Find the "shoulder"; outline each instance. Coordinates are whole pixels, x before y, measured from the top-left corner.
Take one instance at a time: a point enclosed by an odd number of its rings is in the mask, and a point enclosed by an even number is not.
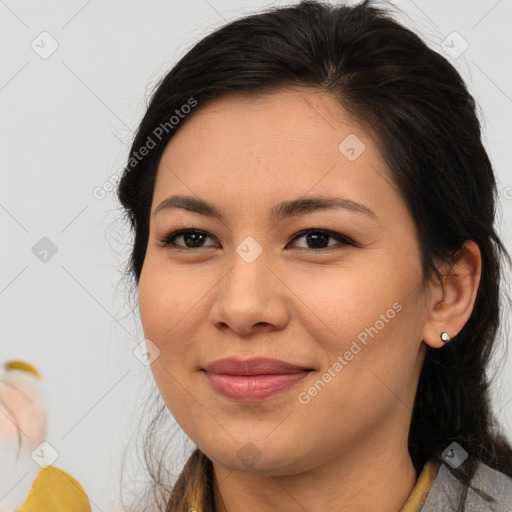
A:
[[[469,489],[467,494],[465,512],[512,512],[512,478],[480,462],[470,485],[476,490]],[[444,463],[440,468],[423,506],[420,512],[432,512],[457,510],[458,503],[464,487],[450,471]],[[491,502],[485,499],[485,493],[495,501]]]

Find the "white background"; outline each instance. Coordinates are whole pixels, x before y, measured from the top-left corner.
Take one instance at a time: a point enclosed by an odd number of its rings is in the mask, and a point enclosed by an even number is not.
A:
[[[119,477],[122,452],[141,417],[138,411],[152,385],[151,372],[134,357],[132,350],[143,338],[135,307],[129,300],[129,290],[121,278],[130,245],[130,234],[124,227],[112,191],[99,201],[92,190],[114,180],[125,164],[132,136],[141,118],[151,87],[196,41],[225,22],[254,11],[286,2],[218,0],[118,1],[83,0],[45,1],[0,0],[0,61],[1,155],[0,217],[2,240],[0,275],[0,362],[20,358],[35,364],[42,373],[49,402],[49,441],[60,454],[55,465],[73,474],[87,490],[95,512],[119,510]],[[512,251],[512,187],[512,68],[510,60],[512,4],[505,0],[405,0],[396,2],[405,14],[398,17],[442,54],[441,41],[456,30],[470,45],[460,58],[450,60],[463,75],[481,108],[487,148],[498,176],[501,202],[499,217],[500,229],[508,250]],[[512,356],[505,351],[502,334],[498,373],[492,403],[508,437],[512,438]],[[58,49],[45,60],[30,47],[44,30],[58,42]],[[44,264],[31,251],[42,237],[48,237],[59,251]],[[507,324],[511,325],[510,310],[506,310]],[[132,460],[129,467],[137,468],[138,461]]]

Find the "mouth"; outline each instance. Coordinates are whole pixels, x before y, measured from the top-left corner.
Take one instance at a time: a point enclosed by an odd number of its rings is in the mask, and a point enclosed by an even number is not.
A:
[[[264,358],[257,358],[244,361],[234,358],[218,360],[201,369],[204,373],[213,389],[218,393],[225,397],[235,401],[250,403],[262,401],[290,388],[309,375],[309,373],[315,370],[302,366],[288,363],[280,360]]]
[[[215,361],[207,365],[202,369],[208,372],[220,374],[244,376],[253,375],[264,375],[287,374],[297,373],[314,370],[305,366],[291,364],[281,360],[260,357],[247,360],[242,360],[235,358],[226,358]]]

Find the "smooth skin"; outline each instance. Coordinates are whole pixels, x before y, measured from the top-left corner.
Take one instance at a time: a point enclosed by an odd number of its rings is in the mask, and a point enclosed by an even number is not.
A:
[[[419,478],[408,452],[407,441],[415,393],[427,346],[442,348],[441,331],[454,337],[468,320],[474,304],[481,271],[480,251],[474,241],[467,241],[454,268],[438,262],[445,276],[443,288],[434,280],[423,281],[416,227],[371,136],[329,94],[306,89],[284,89],[268,94],[232,94],[196,107],[166,147],[159,165],[151,209],[149,241],[139,284],[139,305],[144,334],[161,352],[151,366],[161,397],[185,433],[213,461],[215,506],[217,511],[399,512]],[[201,368],[212,361],[232,356],[244,359],[260,356],[276,358],[315,370],[298,384],[264,401],[250,404],[233,401],[214,391]],[[341,197],[364,205],[372,214],[345,208],[310,211],[274,223],[268,213],[278,202],[311,197]],[[396,302],[402,307],[348,362],[306,405],[298,400],[349,348],[358,335],[377,323]],[[212,204],[225,214],[222,220],[180,208],[156,209],[163,200],[174,194],[196,197]],[[363,152],[352,162],[338,146],[352,133],[366,146]],[[327,236],[316,241],[296,234],[304,229],[329,230],[354,240],[355,246]],[[250,264],[236,249],[249,237],[255,240],[263,252]],[[183,227],[204,231],[205,237],[176,236],[173,245],[161,246],[161,241]],[[253,455],[251,464],[241,455]]]

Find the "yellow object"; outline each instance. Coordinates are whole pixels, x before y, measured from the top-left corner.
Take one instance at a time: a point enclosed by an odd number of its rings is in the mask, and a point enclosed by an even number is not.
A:
[[[438,469],[439,469],[430,462],[426,462],[416,484],[400,512],[416,512],[420,511],[424,503],[436,477]]]
[[[26,362],[19,360],[13,360],[7,362],[4,366],[6,371],[15,370],[20,370],[31,374],[35,376],[41,380],[42,378],[38,370],[32,365]]]
[[[51,465],[42,468],[37,474],[30,491],[22,506],[15,512],[91,512],[90,502],[84,489],[76,479],[64,471]],[[5,363],[4,367],[6,371],[17,370],[25,372],[33,375],[40,380],[42,380],[40,372],[31,364],[21,360],[12,360]]]
[[[89,500],[85,491],[79,482],[66,472],[53,466],[45,466],[39,473],[26,500],[16,512],[91,512],[91,508]]]

